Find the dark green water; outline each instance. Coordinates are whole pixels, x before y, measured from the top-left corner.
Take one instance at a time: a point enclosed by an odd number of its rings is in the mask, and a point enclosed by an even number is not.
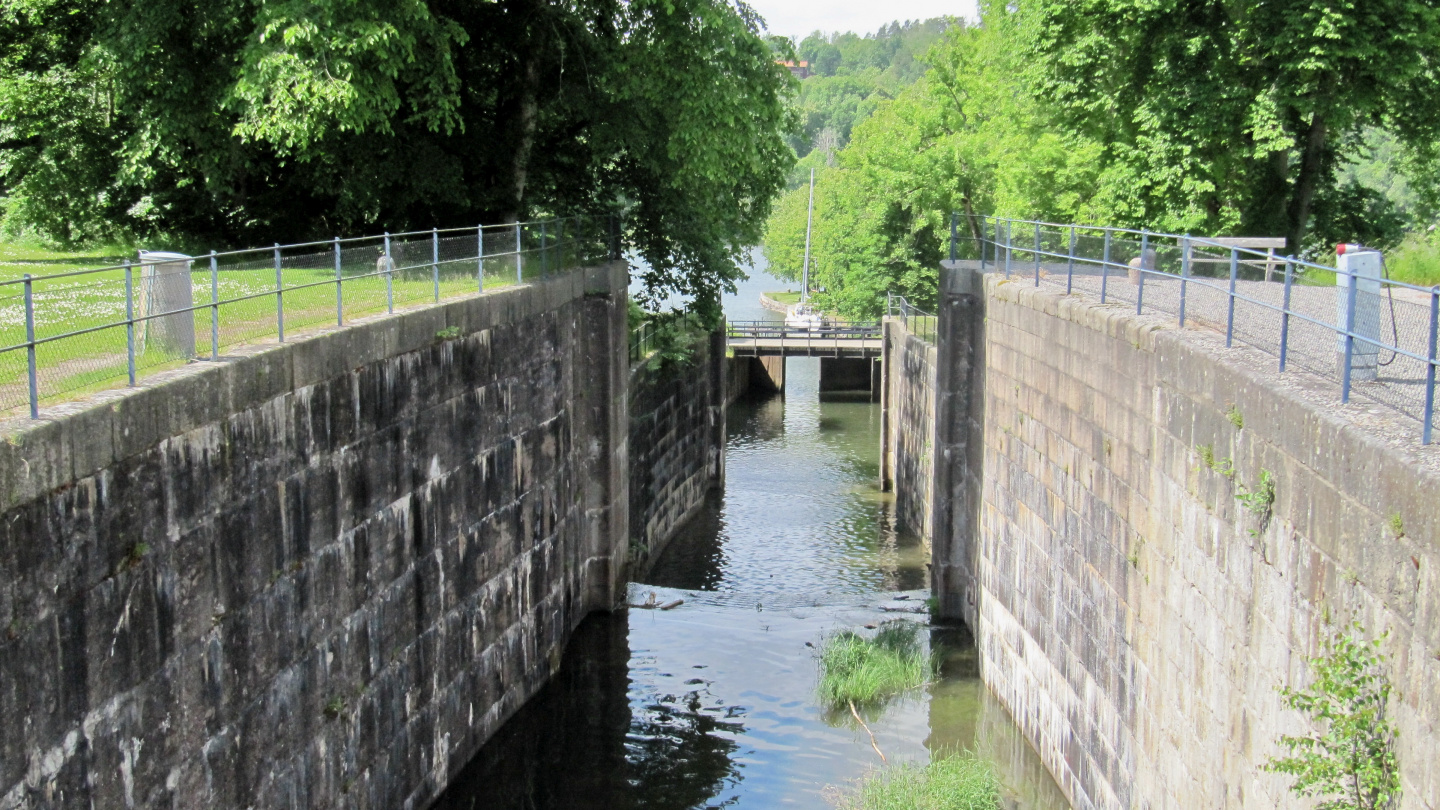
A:
[[[865,731],[848,714],[829,713],[815,703],[816,648],[828,633],[898,619],[926,623],[929,643],[947,651],[938,682],[869,712],[866,719],[888,761],[921,761],[946,752],[971,749],[994,762],[1006,788],[1006,807],[1046,809],[1068,806],[1009,718],[980,682],[972,640],[964,627],[930,627],[923,611],[929,549],[894,528],[892,501],[878,490],[879,409],[868,402],[819,401],[817,360],[790,360],[786,397],[738,403],[730,411],[726,485],[705,510],[674,539],[641,582],[630,585],[630,602],[686,600],[673,611],[636,609],[588,619],[576,632],[558,676],[505,726],[442,796],[436,807],[532,810],[745,807],[825,808],[856,779],[882,763]],[[741,296],[767,288],[764,280],[742,289]]]

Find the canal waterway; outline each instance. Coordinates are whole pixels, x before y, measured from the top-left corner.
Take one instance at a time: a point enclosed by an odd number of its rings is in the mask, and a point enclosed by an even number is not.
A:
[[[785,396],[739,402],[729,410],[726,483],[628,591],[631,605],[684,602],[672,610],[636,608],[588,618],[577,630],[555,678],[494,737],[437,802],[436,808],[543,810],[833,807],[837,796],[882,762],[876,746],[891,764],[969,750],[993,761],[1005,787],[1005,807],[1056,810],[1069,806],[1013,723],[980,681],[972,639],[963,627],[930,626],[926,609],[928,548],[895,526],[892,498],[878,491],[879,407],[861,398],[820,400],[817,359],[790,359]],[[815,702],[816,651],[828,634],[899,620],[925,624],[924,639],[943,654],[942,676],[935,683],[866,713],[875,740],[848,714],[827,712]],[[785,284],[758,272],[725,305],[731,319],[764,319],[757,295]]]

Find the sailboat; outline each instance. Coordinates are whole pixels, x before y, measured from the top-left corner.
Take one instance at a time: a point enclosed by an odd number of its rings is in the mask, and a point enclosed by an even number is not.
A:
[[[801,298],[799,303],[787,309],[786,317],[784,323],[787,328],[806,330],[819,330],[825,325],[825,318],[819,310],[808,302],[808,267],[810,255],[814,197],[815,169],[811,169],[805,250],[802,268],[802,283]]]

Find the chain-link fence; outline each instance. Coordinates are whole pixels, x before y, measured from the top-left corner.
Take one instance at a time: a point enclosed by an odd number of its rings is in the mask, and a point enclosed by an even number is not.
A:
[[[938,320],[935,315],[909,303],[905,297],[887,292],[886,307],[886,315],[903,321],[909,333],[933,345],[936,339]]]
[[[1356,394],[1420,421],[1423,444],[1432,442],[1437,369],[1437,333],[1440,329],[1440,287],[1425,288],[1390,280],[1378,255],[1375,275],[1279,256],[1265,239],[1215,239],[1122,229],[976,216],[981,239],[971,247],[985,269],[1133,308],[1137,313],[1162,312],[1175,316],[1179,325],[1214,329],[1225,334],[1227,347],[1239,341],[1276,357],[1280,373],[1296,366],[1337,383],[1344,403]],[[952,227],[952,257],[967,248]]]
[[[37,419],[40,403],[114,385],[195,360],[217,360],[226,347],[275,339],[282,341],[308,329],[345,324],[349,320],[537,280],[608,259],[618,254],[618,223],[608,216],[571,218],[370,236],[190,256],[141,251],[136,259],[117,266],[0,281],[0,413],[26,408]]]

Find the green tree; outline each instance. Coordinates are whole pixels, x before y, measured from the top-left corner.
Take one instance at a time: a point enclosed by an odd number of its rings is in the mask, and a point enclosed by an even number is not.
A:
[[[952,26],[924,58],[930,71],[895,99],[880,103],[871,117],[856,125],[851,143],[838,154],[838,166],[818,174],[811,278],[822,291],[816,301],[850,316],[873,316],[883,308],[886,291],[902,294],[922,307],[934,302],[939,261],[944,257],[951,211],[963,212],[963,236],[979,237],[979,215],[991,213],[1069,219],[1090,217],[1099,145],[1053,127],[1043,104],[1027,92],[1020,80],[1023,64],[1015,45],[1015,16],[1003,5],[986,3],[979,26]],[[774,273],[798,279],[804,242],[806,189],[800,186],[783,197],[769,223],[764,247]]]
[[[795,105],[800,117],[800,127],[791,135],[790,144],[802,158],[826,140],[820,136],[828,130],[832,134],[835,147],[842,147],[848,142],[854,125],[870,115],[881,100],[892,99],[922,76],[927,67],[921,58],[954,22],[943,17],[920,21],[894,22],[881,27],[876,33],[860,36],[850,32],[831,34],[816,32],[804,39],[798,47],[800,58],[810,61],[814,74],[800,83]],[[808,171],[792,175],[792,184],[798,184],[800,175],[808,176]]]
[[[1327,797],[1316,807],[1320,810],[1382,810],[1398,806],[1400,795],[1399,772],[1393,745],[1396,732],[1386,713],[1391,690],[1378,640],[1365,642],[1362,628],[1356,623],[1348,634],[1340,630],[1326,639],[1322,655],[1309,660],[1313,681],[1308,688],[1297,690],[1286,687],[1281,690],[1287,707],[1306,715],[1317,729],[1306,736],[1282,736],[1279,741],[1290,756],[1270,759],[1263,767],[1267,771],[1294,776],[1292,791],[1303,797]]]
[[[1375,0],[1363,3],[1335,3],[1328,0],[1225,0],[1038,0],[1021,4],[1030,77],[1038,95],[1054,100],[1068,123],[1106,146],[1100,192],[1122,221],[1214,233],[1233,229],[1252,234],[1284,234],[1290,251],[1298,253],[1312,224],[1317,197],[1335,186],[1336,173],[1361,147],[1366,126],[1386,129],[1417,150],[1440,141],[1440,9],[1423,0]]]
[[[626,243],[648,260],[644,278],[653,300],[684,291],[712,315],[745,245],[754,244],[793,155],[786,146],[788,73],[776,65],[753,12],[739,0],[580,0],[562,4],[528,0],[474,3],[457,0],[221,0],[203,5],[172,0],[117,4],[90,0],[0,0],[0,189],[8,222],[66,242],[117,232],[216,246],[308,238],[364,229],[448,226],[557,213],[631,211]]]

